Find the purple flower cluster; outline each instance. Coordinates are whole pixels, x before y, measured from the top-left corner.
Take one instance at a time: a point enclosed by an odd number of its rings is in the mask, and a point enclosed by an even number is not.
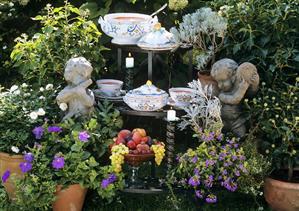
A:
[[[55,156],[52,162],[52,167],[58,170],[58,169],[62,169],[64,166],[65,162],[64,157],[60,156]]]
[[[216,203],[217,201],[217,197],[215,195],[211,194],[209,194],[206,198],[206,202],[209,203]]]
[[[90,137],[90,135],[86,132],[88,131],[82,131],[84,132],[80,132],[78,136],[79,140],[83,142],[88,142],[88,140]]]
[[[26,173],[32,170],[32,163],[34,159],[34,155],[33,154],[29,152],[30,153],[26,153],[23,157],[23,159],[26,161],[21,163],[20,162],[19,166],[22,172],[25,173]]]
[[[207,188],[211,188],[213,185],[214,177],[212,175],[208,175],[210,176],[205,180],[204,179],[204,183]]]
[[[25,173],[26,173],[32,170],[32,164],[28,162],[23,162],[19,164],[19,166],[22,172]]]
[[[35,127],[32,131],[32,132],[35,136],[36,139],[41,139],[43,135],[44,131],[44,128],[41,126],[37,126],[39,127]]]
[[[200,185],[200,181],[199,176],[195,175],[195,176],[189,178],[188,183],[189,185],[195,187],[199,185]]]
[[[5,183],[10,176],[10,170],[6,170],[2,176],[2,183]]]
[[[216,162],[217,161],[213,160],[208,159],[207,161],[206,159],[205,165],[206,167],[213,166]]]
[[[200,190],[196,190],[195,193],[196,197],[202,199],[203,197],[203,195],[201,191]]]
[[[222,187],[223,186],[228,190],[232,192],[236,191],[238,186],[237,185],[231,178],[227,178],[225,181],[221,182]]]
[[[198,157],[196,156],[194,156],[191,160],[192,163],[196,163],[198,161]]]
[[[102,180],[101,185],[102,188],[105,189],[112,183],[113,183],[117,180],[117,176],[114,174],[110,174],[108,177],[108,178]]]
[[[34,159],[34,155],[31,153],[26,153],[23,157],[25,161],[30,162],[28,163],[32,163]]]
[[[206,142],[208,142],[214,140],[215,136],[215,133],[214,132],[210,132],[208,135],[204,134],[202,134],[201,139]]]
[[[62,132],[62,128],[58,126],[49,126],[48,128],[48,132],[57,133],[58,133]]]

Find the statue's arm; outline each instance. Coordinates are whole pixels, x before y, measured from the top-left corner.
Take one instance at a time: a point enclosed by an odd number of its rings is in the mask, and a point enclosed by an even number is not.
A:
[[[219,96],[219,98],[222,103],[234,105],[239,104],[245,95],[246,92],[249,86],[249,82],[248,84],[245,80],[242,80],[237,88],[231,92],[226,94],[227,93],[221,93]]]
[[[66,103],[70,101],[70,100],[73,96],[73,92],[71,90],[64,88],[66,89],[64,89],[58,93],[57,98],[56,96],[57,103],[64,103],[62,102]]]

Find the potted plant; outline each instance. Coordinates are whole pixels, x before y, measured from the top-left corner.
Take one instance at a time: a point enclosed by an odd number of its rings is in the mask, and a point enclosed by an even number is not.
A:
[[[75,121],[70,119],[58,124],[50,124],[46,121],[43,125],[35,127],[32,131],[36,139],[36,144],[32,147],[28,147],[24,157],[24,162],[20,163],[20,168],[24,175],[24,179],[15,179],[16,191],[16,197],[14,204],[27,209],[39,209],[46,210],[52,207],[55,211],[64,210],[80,210],[82,209],[87,189],[97,190],[100,195],[104,198],[110,198],[114,196],[115,191],[123,187],[123,177],[122,173],[115,173],[111,166],[100,165],[97,161],[97,157],[102,157],[112,140],[106,137],[108,133],[106,126],[99,125],[109,118],[113,120],[116,126],[110,129],[118,128],[117,123],[119,120],[119,113],[114,114],[112,113],[108,116],[104,116],[104,121],[99,121],[99,115],[95,115],[90,119],[82,119]],[[103,112],[97,112],[101,115]]]
[[[191,14],[187,14],[183,16],[183,21],[179,25],[178,30],[174,27],[170,30],[175,36],[178,41],[183,46],[192,46],[193,50],[193,55],[197,69],[199,70],[198,76],[204,86],[209,84],[213,85],[214,92],[217,93],[217,84],[209,75],[210,70],[212,66],[215,62],[216,53],[220,51],[223,46],[225,36],[227,28],[227,22],[226,18],[222,17],[216,12],[211,10],[211,8],[205,7],[197,10]]]
[[[171,172],[168,179],[170,184],[180,186],[192,190],[196,198],[205,200],[208,203],[217,203],[217,197],[215,193],[215,189],[223,188],[233,192],[237,190],[238,186],[238,179],[243,175],[247,173],[245,157],[244,152],[237,139],[233,137],[232,138],[226,137],[221,133],[222,123],[220,115],[221,105],[219,99],[211,96],[212,90],[208,88],[203,89],[200,81],[194,81],[188,84],[192,88],[196,90],[196,96],[189,106],[184,108],[187,114],[182,117],[182,121],[178,126],[183,129],[190,125],[194,132],[194,136],[198,139],[197,147],[188,149],[184,154],[179,154],[177,158],[178,164]]]
[[[299,155],[298,153],[299,147],[298,143],[299,137],[298,121],[299,123],[298,104],[298,87],[299,79],[297,76],[295,83],[292,84],[284,82],[279,84],[273,84],[273,88],[269,87],[263,82],[258,97],[246,102],[253,119],[255,120],[256,124],[252,129],[251,133],[260,139],[259,146],[260,152],[272,159],[272,165],[273,169],[271,173],[265,180],[265,188],[264,186],[265,197],[267,201],[274,210],[297,210],[299,207],[298,199],[297,197],[299,192],[298,175],[298,159]]]
[[[39,87],[38,89],[34,89],[30,86],[24,83],[20,86],[14,85],[8,90],[4,91],[4,88],[0,88],[0,163],[0,175],[6,177],[10,174],[16,173],[20,175],[21,173],[19,169],[19,163],[23,161],[22,153],[26,148],[28,146],[33,146],[35,141],[34,137],[31,135],[31,131],[34,126],[43,122],[46,117],[50,117],[55,121],[59,113],[59,109],[54,100],[56,95],[57,90],[53,88],[53,84],[49,84],[44,87]],[[12,198],[13,196],[13,187],[9,180],[5,184],[6,189]]]

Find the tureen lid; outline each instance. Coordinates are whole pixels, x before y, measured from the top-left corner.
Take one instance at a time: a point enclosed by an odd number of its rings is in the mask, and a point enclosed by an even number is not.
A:
[[[160,48],[167,47],[177,45],[174,35],[166,30],[163,26],[162,28],[161,25],[159,22],[155,24],[153,30],[150,32],[144,35],[138,42],[138,46],[142,47],[145,46],[150,46],[153,48],[157,48],[162,47]]]
[[[158,88],[154,85],[152,83],[149,79],[147,82],[147,83],[135,89],[129,91],[128,93],[130,94],[147,95],[160,95],[166,93],[165,91]]]

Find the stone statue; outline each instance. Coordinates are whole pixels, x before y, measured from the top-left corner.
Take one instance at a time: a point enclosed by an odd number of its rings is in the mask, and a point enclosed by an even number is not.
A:
[[[66,103],[68,105],[68,109],[66,114],[63,119],[64,120],[69,118],[76,117],[84,115],[88,115],[94,108],[95,99],[92,91],[86,88],[92,84],[91,73],[93,69],[90,63],[83,57],[78,57],[76,58],[71,58],[66,64],[64,75],[64,77],[68,84],[63,90],[59,92],[58,96],[56,98],[58,105],[62,103]]]
[[[218,96],[222,104],[221,114],[224,125],[223,131],[231,131],[239,137],[243,137],[245,135],[246,131],[245,123],[246,119],[242,115],[242,111],[240,105],[241,100],[244,98],[245,94],[252,96],[257,92],[259,83],[259,76],[256,67],[252,64],[248,62],[242,63],[240,66],[233,60],[225,58],[218,61],[212,66],[211,75],[217,82],[220,92]]]

